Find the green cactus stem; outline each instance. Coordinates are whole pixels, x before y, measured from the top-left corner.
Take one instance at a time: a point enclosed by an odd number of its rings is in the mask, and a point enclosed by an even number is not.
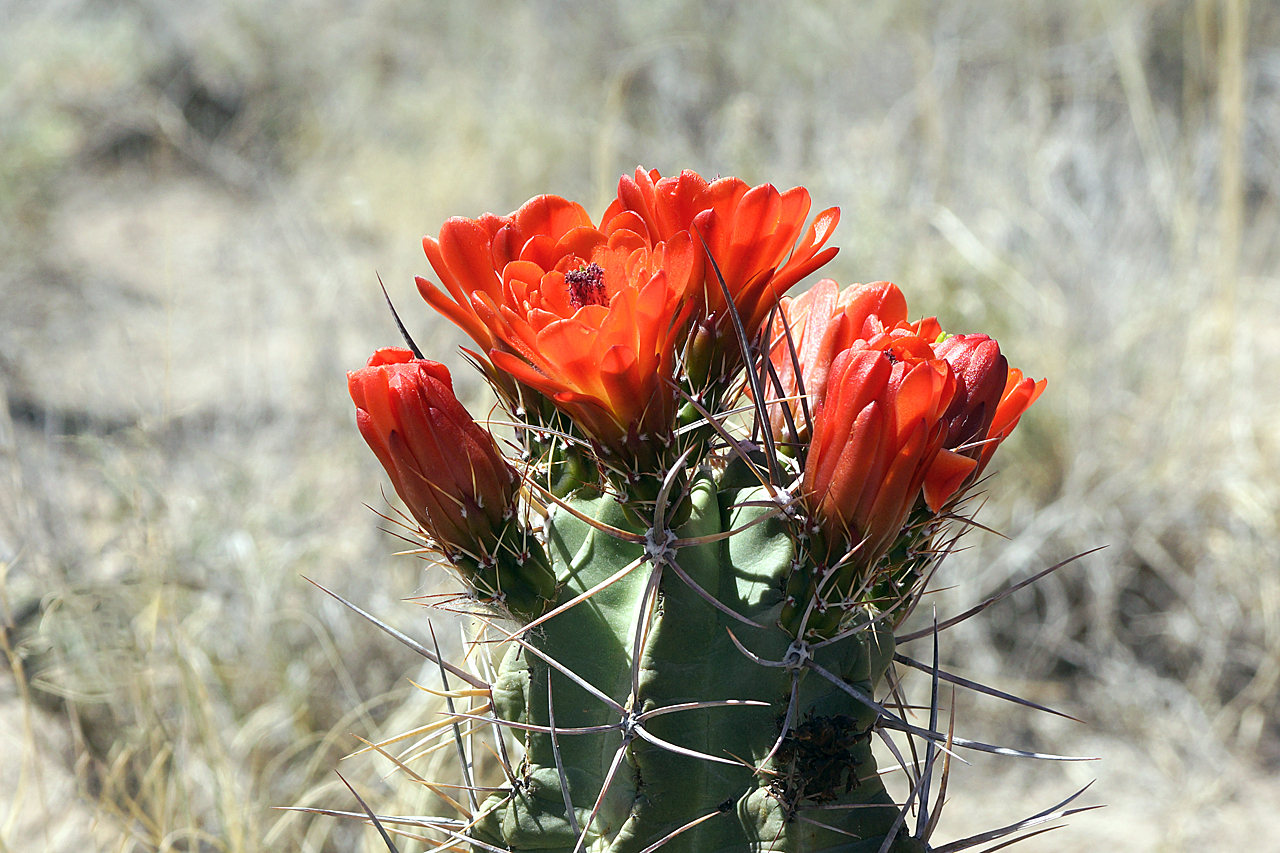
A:
[[[870,746],[876,711],[796,661],[778,666],[796,651],[795,638],[777,625],[795,552],[775,511],[756,505],[768,497],[764,488],[721,490],[705,472],[690,489],[691,516],[664,548],[618,538],[615,530],[643,536],[609,495],[577,496],[558,508],[549,517],[546,536],[560,588],[558,608],[629,568],[612,583],[545,620],[506,653],[492,691],[499,719],[532,728],[521,732],[525,753],[513,790],[495,794],[483,806],[474,834],[483,841],[511,850],[643,851],[669,836],[667,851],[879,851],[899,812],[880,780]],[[857,615],[846,636],[813,652],[813,662],[866,695],[874,694],[894,653],[892,632],[870,607]],[[558,764],[563,770],[575,819],[569,820]],[[714,607],[690,582],[720,602]],[[890,850],[911,850],[905,839]],[[553,714],[558,737],[549,734]]]

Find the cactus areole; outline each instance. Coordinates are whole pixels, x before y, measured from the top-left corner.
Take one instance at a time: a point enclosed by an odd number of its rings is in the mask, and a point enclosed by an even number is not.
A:
[[[931,752],[947,740],[890,691],[896,629],[917,603],[976,475],[1044,387],[1009,368],[995,341],[981,335],[949,342],[936,319],[909,320],[902,292],[887,282],[841,288],[827,279],[795,300],[782,293],[833,257],[834,207],[809,220],[808,192],[637,169],[597,224],[572,201],[540,195],[510,215],[451,220],[424,244],[437,281],[417,280],[425,301],[471,336],[477,351],[467,350],[517,428],[496,439],[457,402],[448,370],[411,349],[382,350],[349,377],[360,427],[408,509],[403,519],[459,578],[490,662],[451,666],[451,730],[481,732],[489,746],[459,745],[459,785],[471,785],[474,755],[500,755],[506,783],[452,799],[456,812],[428,825],[450,849],[702,853],[737,851],[922,851],[928,849],[927,784],[918,773],[891,798],[871,748],[890,731],[923,733]],[[475,688],[458,692],[459,673]]]

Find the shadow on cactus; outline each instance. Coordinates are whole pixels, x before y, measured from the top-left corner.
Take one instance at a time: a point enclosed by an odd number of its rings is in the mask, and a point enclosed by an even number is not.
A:
[[[891,283],[839,287],[826,279],[794,299],[781,294],[834,257],[835,208],[809,218],[808,192],[640,170],[625,178],[598,225],[578,205],[554,196],[537,196],[511,215],[449,220],[424,246],[438,282],[417,279],[423,298],[475,341],[468,355],[500,397],[515,433],[509,451],[456,400],[449,371],[410,348],[381,350],[348,378],[359,427],[409,510],[403,525],[451,567],[465,591],[448,606],[470,612],[480,626],[464,666],[355,609],[439,666],[450,711],[432,731],[458,749],[459,777],[434,788],[456,813],[431,819],[340,812],[375,823],[391,850],[395,833],[430,839],[437,849],[592,851],[955,851],[989,844],[1074,812],[1068,800],[1025,821],[962,841],[931,848],[954,754],[959,748],[1058,759],[964,740],[938,718],[940,682],[1020,701],[938,670],[937,633],[957,620],[894,639],[965,527],[964,508],[992,455],[1045,387],[1010,368],[997,343],[984,335],[946,335],[934,317],[910,322],[903,293]],[[927,720],[904,700],[896,667],[921,668],[932,680]],[[484,750],[500,756],[505,784],[482,789],[473,766]],[[917,662],[896,651],[896,644],[933,637],[932,662]],[[891,798],[882,781],[887,772],[905,777],[906,797]],[[874,742],[894,761],[877,767]]]

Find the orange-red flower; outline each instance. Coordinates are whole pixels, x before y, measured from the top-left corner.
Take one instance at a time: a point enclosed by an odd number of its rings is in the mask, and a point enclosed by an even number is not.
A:
[[[1019,422],[1021,417],[1043,392],[1047,383],[1046,379],[1034,380],[1024,376],[1021,370],[1014,368],[1009,368],[1008,378],[980,457],[977,468],[979,473],[985,468],[1000,443],[1010,435]]]
[[[711,183],[689,169],[674,177],[662,178],[658,171],[638,167],[633,178],[624,176],[619,183],[617,197],[602,216],[602,228],[610,228],[615,221],[655,242],[672,239],[678,232],[693,231],[695,245],[704,245],[708,259],[698,295],[702,319],[711,321],[718,331],[729,334],[725,346],[734,347],[725,298],[709,258],[717,264],[749,337],[754,336],[783,293],[801,279],[827,263],[839,251],[834,247],[823,248],[839,220],[839,208],[824,209],[805,230],[811,202],[808,190],[800,186],[781,192],[768,183],[752,188],[739,178],[719,178]]]
[[[1046,385],[1023,377],[1020,371],[1010,370],[997,342],[985,335],[944,335],[936,317],[908,323],[906,302],[899,288],[888,282],[853,285],[840,292],[834,282],[825,279],[799,297],[784,297],[772,328],[770,358],[779,383],[770,388],[770,425],[775,437],[784,442],[790,438],[789,414],[801,442],[807,437],[800,397],[801,384],[811,414],[821,409],[829,392],[830,374],[836,355],[855,348],[889,351],[895,359],[942,359],[955,375],[956,390],[941,419],[946,431],[941,446],[923,482],[923,495],[929,507],[937,512],[958,492],[979,477],[997,447]]]
[[[753,336],[783,291],[834,256],[836,248],[822,249],[839,217],[835,207],[820,214],[804,232],[811,201],[803,187],[780,193],[769,184],[751,188],[734,177],[708,182],[691,171],[670,179],[638,168],[634,179],[623,177],[617,197],[596,227],[581,206],[553,195],[534,198],[511,215],[448,219],[437,238],[424,237],[424,249],[442,286],[417,278],[423,298],[470,335],[496,368],[550,398],[601,446],[614,449],[671,432],[675,398],[666,381],[673,378],[676,352],[695,313],[713,349],[730,352],[728,360],[704,359],[722,372],[730,372],[736,350],[723,291],[703,262],[707,252],[718,264],[747,333]]]
[[[826,396],[829,369],[836,354],[851,347],[856,340],[868,340],[907,321],[906,299],[896,285],[886,282],[850,286],[840,293],[834,280],[824,279],[798,297],[782,297],[772,328],[770,357],[781,388],[770,386],[770,421],[774,436],[783,442],[790,439],[786,408],[802,442],[809,436],[803,416],[806,408],[799,399],[802,386],[810,415],[821,406]],[[801,370],[797,379],[796,366]]]
[[[460,326],[481,346],[495,367],[551,398],[581,429],[605,447],[617,449],[633,441],[667,436],[674,418],[674,394],[665,380],[673,377],[675,352],[691,308],[690,287],[701,267],[689,234],[681,232],[659,241],[629,227],[634,221],[623,218],[597,229],[581,206],[555,196],[538,196],[507,217],[486,216],[478,220],[451,218],[442,229],[439,240],[423,239],[426,253],[449,295],[421,277],[417,285],[428,302]]]
[[[390,476],[395,489],[417,522],[452,556],[463,552],[480,561],[493,553],[514,504],[519,482],[515,472],[504,460],[491,435],[477,424],[454,395],[450,373],[442,364],[415,358],[408,349],[386,348],[375,352],[365,368],[348,373],[349,392],[356,406],[358,428]]]
[[[563,251],[572,251],[577,243],[594,244],[601,237],[582,206],[557,196],[543,195],[531,199],[510,215],[498,216],[487,213],[476,219],[452,217],[441,227],[439,238],[423,237],[424,252],[448,294],[423,277],[415,279],[419,290],[428,303],[470,335],[485,354],[499,345],[500,340],[478,315],[473,304],[473,295],[484,293],[497,304],[503,299],[502,274],[507,264],[520,258],[528,243],[528,254],[545,264],[558,247]]]
[[[996,341],[985,335],[954,335],[933,346],[937,355],[947,360],[957,374],[960,389],[946,415],[949,425],[945,446],[975,460],[977,464],[969,479],[970,483],[979,477],[999,445],[1013,430],[1022,415],[1044,390],[1047,380],[1035,381],[1024,377],[1019,370],[1010,368]]]
[[[513,352],[494,349],[489,355],[496,366],[553,399],[585,432],[607,447],[620,447],[631,436],[663,437],[670,432],[674,411],[674,392],[664,380],[673,377],[676,344],[688,315],[686,295],[696,257],[687,238],[679,236],[650,250],[620,230],[585,256],[567,254],[550,270],[530,261],[510,264],[504,274],[504,303],[496,304],[483,294],[476,300],[479,314]]]
[[[927,498],[951,494],[972,470],[974,461],[943,450],[948,426],[943,417],[955,395],[957,383],[949,364],[933,354],[930,344],[909,328],[899,327],[837,353],[832,361],[824,400],[814,416],[813,435],[802,478],[803,490],[809,509],[826,535],[828,547],[839,554],[841,545],[854,548],[856,565],[873,565],[898,536],[910,511],[923,490]]]

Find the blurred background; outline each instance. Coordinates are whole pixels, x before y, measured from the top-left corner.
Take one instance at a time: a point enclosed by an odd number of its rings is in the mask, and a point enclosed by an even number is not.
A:
[[[946,618],[1069,556],[1106,545],[944,635],[944,659],[955,671],[1069,712],[1082,724],[970,696],[957,697],[959,733],[1021,748],[1099,757],[1065,766],[983,756],[955,769],[937,842],[1015,821],[1097,779],[1083,801],[1108,804],[1020,850],[1210,851],[1266,847],[1280,802],[1280,384],[1280,6],[1237,0],[960,0],[956,2],[515,2],[354,0],[6,0],[0,7],[0,432],[0,603],[8,665],[0,675],[0,851],[381,850],[374,834],[350,822],[271,809],[282,805],[355,808],[336,767],[382,812],[435,808],[367,755],[338,762],[360,742],[429,721],[419,660],[304,581],[308,577],[422,637],[428,612],[408,598],[433,592],[440,578],[378,529],[389,491],[355,428],[343,374],[398,337],[376,284],[379,273],[417,341],[452,367],[481,412],[483,391],[455,353],[461,337],[418,299],[411,276],[430,273],[419,242],[450,216],[509,211],[543,191],[579,199],[597,216],[622,175],[638,165],[810,188],[816,209],[840,205],[839,256],[823,272],[843,283],[891,279],[905,290],[914,315],[937,314],[947,330],[996,335],[1012,363],[1050,386],[1000,454],[980,520],[1008,538],[975,531],[945,568],[935,602]],[[454,645],[459,627],[433,615],[438,634]]]

